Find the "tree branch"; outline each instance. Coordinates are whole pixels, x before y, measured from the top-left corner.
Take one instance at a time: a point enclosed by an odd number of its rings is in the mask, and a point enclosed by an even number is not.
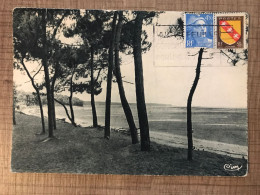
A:
[[[32,84],[35,90],[37,90],[38,89],[34,82],[34,78],[30,75],[30,73],[24,63],[24,58],[22,58],[21,61],[21,63],[28,77],[29,77]]]
[[[55,98],[54,99],[55,101],[64,107],[66,113],[68,118],[69,118],[70,121],[72,121],[72,120],[68,112],[68,110],[64,104],[60,101]]]
[[[53,40],[54,40],[57,33],[57,31],[60,26],[62,22],[65,17],[66,16],[67,16],[69,12],[67,10],[62,17],[58,22],[55,29],[54,30],[51,38],[51,42],[53,42]],[[51,50],[50,55],[52,58],[53,54],[53,50]]]
[[[100,75],[100,73],[102,69],[103,68],[100,68],[97,76],[95,80],[95,84],[97,82]]]
[[[198,53],[187,55],[190,56],[195,56],[199,54],[199,52],[196,52]]]
[[[133,83],[128,81],[122,80],[124,82],[130,84],[135,84]]]
[[[41,66],[37,72],[36,72],[32,78],[34,79],[37,74],[39,73],[43,66],[42,64]]]
[[[213,59],[213,57],[209,58],[201,58],[204,59]]]
[[[221,50],[220,49],[220,53],[224,54],[228,59],[232,61],[232,58],[224,52]]]
[[[63,20],[68,14],[68,11],[66,11],[63,15],[62,17],[58,22],[55,29],[54,28],[53,34],[51,40],[53,41],[57,33],[57,31]]]
[[[54,71],[55,71],[53,76],[51,86],[51,90],[54,91],[54,88],[57,77],[57,73],[58,74],[56,69],[57,67],[55,67]],[[57,66],[57,64],[55,65]]]

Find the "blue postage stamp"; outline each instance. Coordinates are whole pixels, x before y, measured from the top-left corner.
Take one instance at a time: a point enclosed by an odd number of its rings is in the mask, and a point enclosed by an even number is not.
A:
[[[185,47],[187,48],[202,47],[209,48],[213,48],[213,38],[214,34],[213,27],[213,14],[208,14],[210,13],[204,14],[187,13],[186,15],[185,13],[186,18],[185,22],[186,26],[186,32],[185,37],[186,35],[185,43]]]

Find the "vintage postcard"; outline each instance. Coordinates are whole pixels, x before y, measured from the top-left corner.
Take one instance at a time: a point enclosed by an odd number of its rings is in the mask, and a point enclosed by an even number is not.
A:
[[[248,148],[247,83],[249,15],[243,12],[198,12],[107,10],[81,10],[59,9],[17,8],[13,10],[13,65],[14,69],[13,100],[13,130],[11,168],[13,172],[102,174],[161,175],[241,176],[246,176],[248,169]]]

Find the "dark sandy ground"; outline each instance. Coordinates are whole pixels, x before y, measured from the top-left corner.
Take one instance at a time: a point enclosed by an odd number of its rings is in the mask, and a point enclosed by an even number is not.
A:
[[[186,160],[187,153],[186,149],[165,146],[152,142],[150,152],[146,152],[140,151],[140,144],[132,145],[130,136],[124,134],[120,132],[112,131],[110,140],[103,139],[103,128],[90,128],[74,127],[70,124],[61,121],[57,121],[57,125],[58,129],[53,133],[57,139],[43,142],[48,135],[35,135],[41,131],[41,125],[40,118],[19,113],[16,114],[17,125],[14,126],[13,132],[12,159],[11,166],[13,172],[40,172],[63,173],[70,173],[111,174],[129,174],[138,175],[142,174],[149,175],[199,175],[242,176],[246,174],[247,170],[247,160],[240,158],[234,158],[204,151],[194,151],[194,160],[190,162]],[[225,164],[239,165],[243,167],[238,171],[229,171],[224,169]]]

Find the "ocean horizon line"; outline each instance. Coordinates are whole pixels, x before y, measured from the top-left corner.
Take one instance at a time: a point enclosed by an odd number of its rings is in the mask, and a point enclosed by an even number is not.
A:
[[[200,108],[217,109],[249,109],[246,107],[223,107],[215,106],[217,107],[211,106],[192,106],[192,108]],[[172,105],[174,104],[166,103],[159,103],[149,102],[147,103],[146,101],[146,105],[157,105],[170,106],[176,108],[186,108],[186,106]],[[106,102],[100,101],[95,101],[95,103],[104,104],[106,104]],[[121,102],[111,102],[111,104],[120,104],[121,106]],[[88,101],[82,100],[85,104],[85,102],[87,103],[91,103],[91,101]],[[129,104],[136,104],[136,102],[129,102]]]

